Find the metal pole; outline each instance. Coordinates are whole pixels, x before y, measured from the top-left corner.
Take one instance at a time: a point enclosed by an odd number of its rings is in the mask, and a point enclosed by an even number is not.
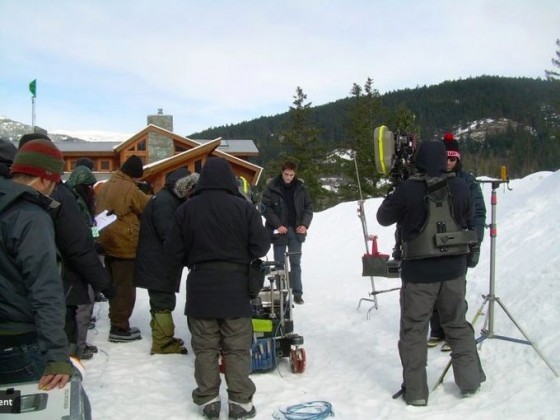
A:
[[[357,180],[359,191],[360,199],[358,204],[359,208],[358,210],[360,219],[362,224],[362,228],[364,237],[365,249],[366,253],[370,252],[369,251],[369,236],[365,214],[364,203],[359,174],[356,156],[356,152],[354,152],[354,161]],[[378,309],[377,295],[373,276],[370,276],[370,280],[372,289],[371,295],[373,299],[360,299],[358,306],[359,307],[362,300],[367,300],[372,301],[375,309]],[[369,310],[368,312],[368,319],[369,317]]]
[[[35,112],[35,96],[32,96],[32,131],[34,131],[36,119]]]
[[[488,320],[488,329],[486,335],[491,339],[494,335],[494,318],[495,296],[495,263],[496,247],[497,227],[496,220],[497,198],[496,190],[500,183],[492,183],[491,202],[491,213],[490,236],[491,240],[490,247],[490,271],[489,276],[490,276],[488,300],[489,304],[489,308],[487,320]]]

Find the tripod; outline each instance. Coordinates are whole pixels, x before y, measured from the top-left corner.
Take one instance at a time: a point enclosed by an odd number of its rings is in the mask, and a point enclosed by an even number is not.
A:
[[[360,197],[358,204],[358,216],[361,222],[365,245],[366,253],[369,252],[369,240],[374,241],[374,246],[376,247],[375,242],[377,237],[373,235],[369,235],[365,213],[364,203],[356,158],[356,154],[353,155]],[[379,294],[401,289],[399,288],[377,291],[375,287],[374,277],[370,276],[371,287],[372,291],[368,293],[368,297],[359,299],[357,310],[359,309],[363,301],[370,302],[374,305],[368,309],[366,317],[369,319],[370,313],[373,309],[378,309],[377,295]]]
[[[497,196],[496,191],[500,184],[509,182],[509,180],[490,180],[488,181],[476,181],[480,183],[490,183],[492,188],[491,197],[491,224],[489,225],[490,233],[490,278],[489,293],[483,296],[484,300],[474,317],[472,323],[473,327],[480,316],[484,314],[483,309],[488,303],[488,308],[487,317],[485,321],[485,327],[481,331],[481,336],[476,339],[477,345],[487,339],[499,339],[521,344],[531,345],[536,352],[558,378],[560,375],[544,356],[534,342],[527,335],[516,321],[500,299],[495,294],[495,257],[497,230],[496,217]],[[495,303],[497,303],[525,338],[524,340],[494,334],[494,315]],[[433,390],[442,383],[445,376],[451,366],[451,359],[435,384]]]

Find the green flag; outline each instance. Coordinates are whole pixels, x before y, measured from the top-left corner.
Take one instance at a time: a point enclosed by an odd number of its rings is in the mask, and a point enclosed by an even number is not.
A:
[[[33,97],[37,97],[36,96],[37,80],[35,78],[34,80],[30,82],[29,87],[30,92],[32,93]]]

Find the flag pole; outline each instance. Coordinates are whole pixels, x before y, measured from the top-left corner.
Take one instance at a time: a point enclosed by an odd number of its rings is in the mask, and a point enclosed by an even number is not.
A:
[[[34,132],[36,118],[35,115],[35,96],[32,96],[32,129]]]
[[[32,95],[32,128],[33,132],[35,130],[36,120],[35,107],[36,91],[37,79],[35,79],[29,83],[29,89]]]

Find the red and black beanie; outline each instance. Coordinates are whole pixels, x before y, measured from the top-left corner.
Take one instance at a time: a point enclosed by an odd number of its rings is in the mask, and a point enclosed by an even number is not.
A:
[[[36,176],[56,182],[60,181],[64,166],[63,155],[53,142],[43,139],[38,139],[26,142],[22,145],[16,154],[11,169],[11,175],[18,173]]]
[[[461,155],[459,149],[459,144],[457,140],[455,139],[454,134],[450,132],[446,132],[443,137],[443,142],[446,148],[447,152],[447,157],[454,157],[458,159],[461,159]]]

